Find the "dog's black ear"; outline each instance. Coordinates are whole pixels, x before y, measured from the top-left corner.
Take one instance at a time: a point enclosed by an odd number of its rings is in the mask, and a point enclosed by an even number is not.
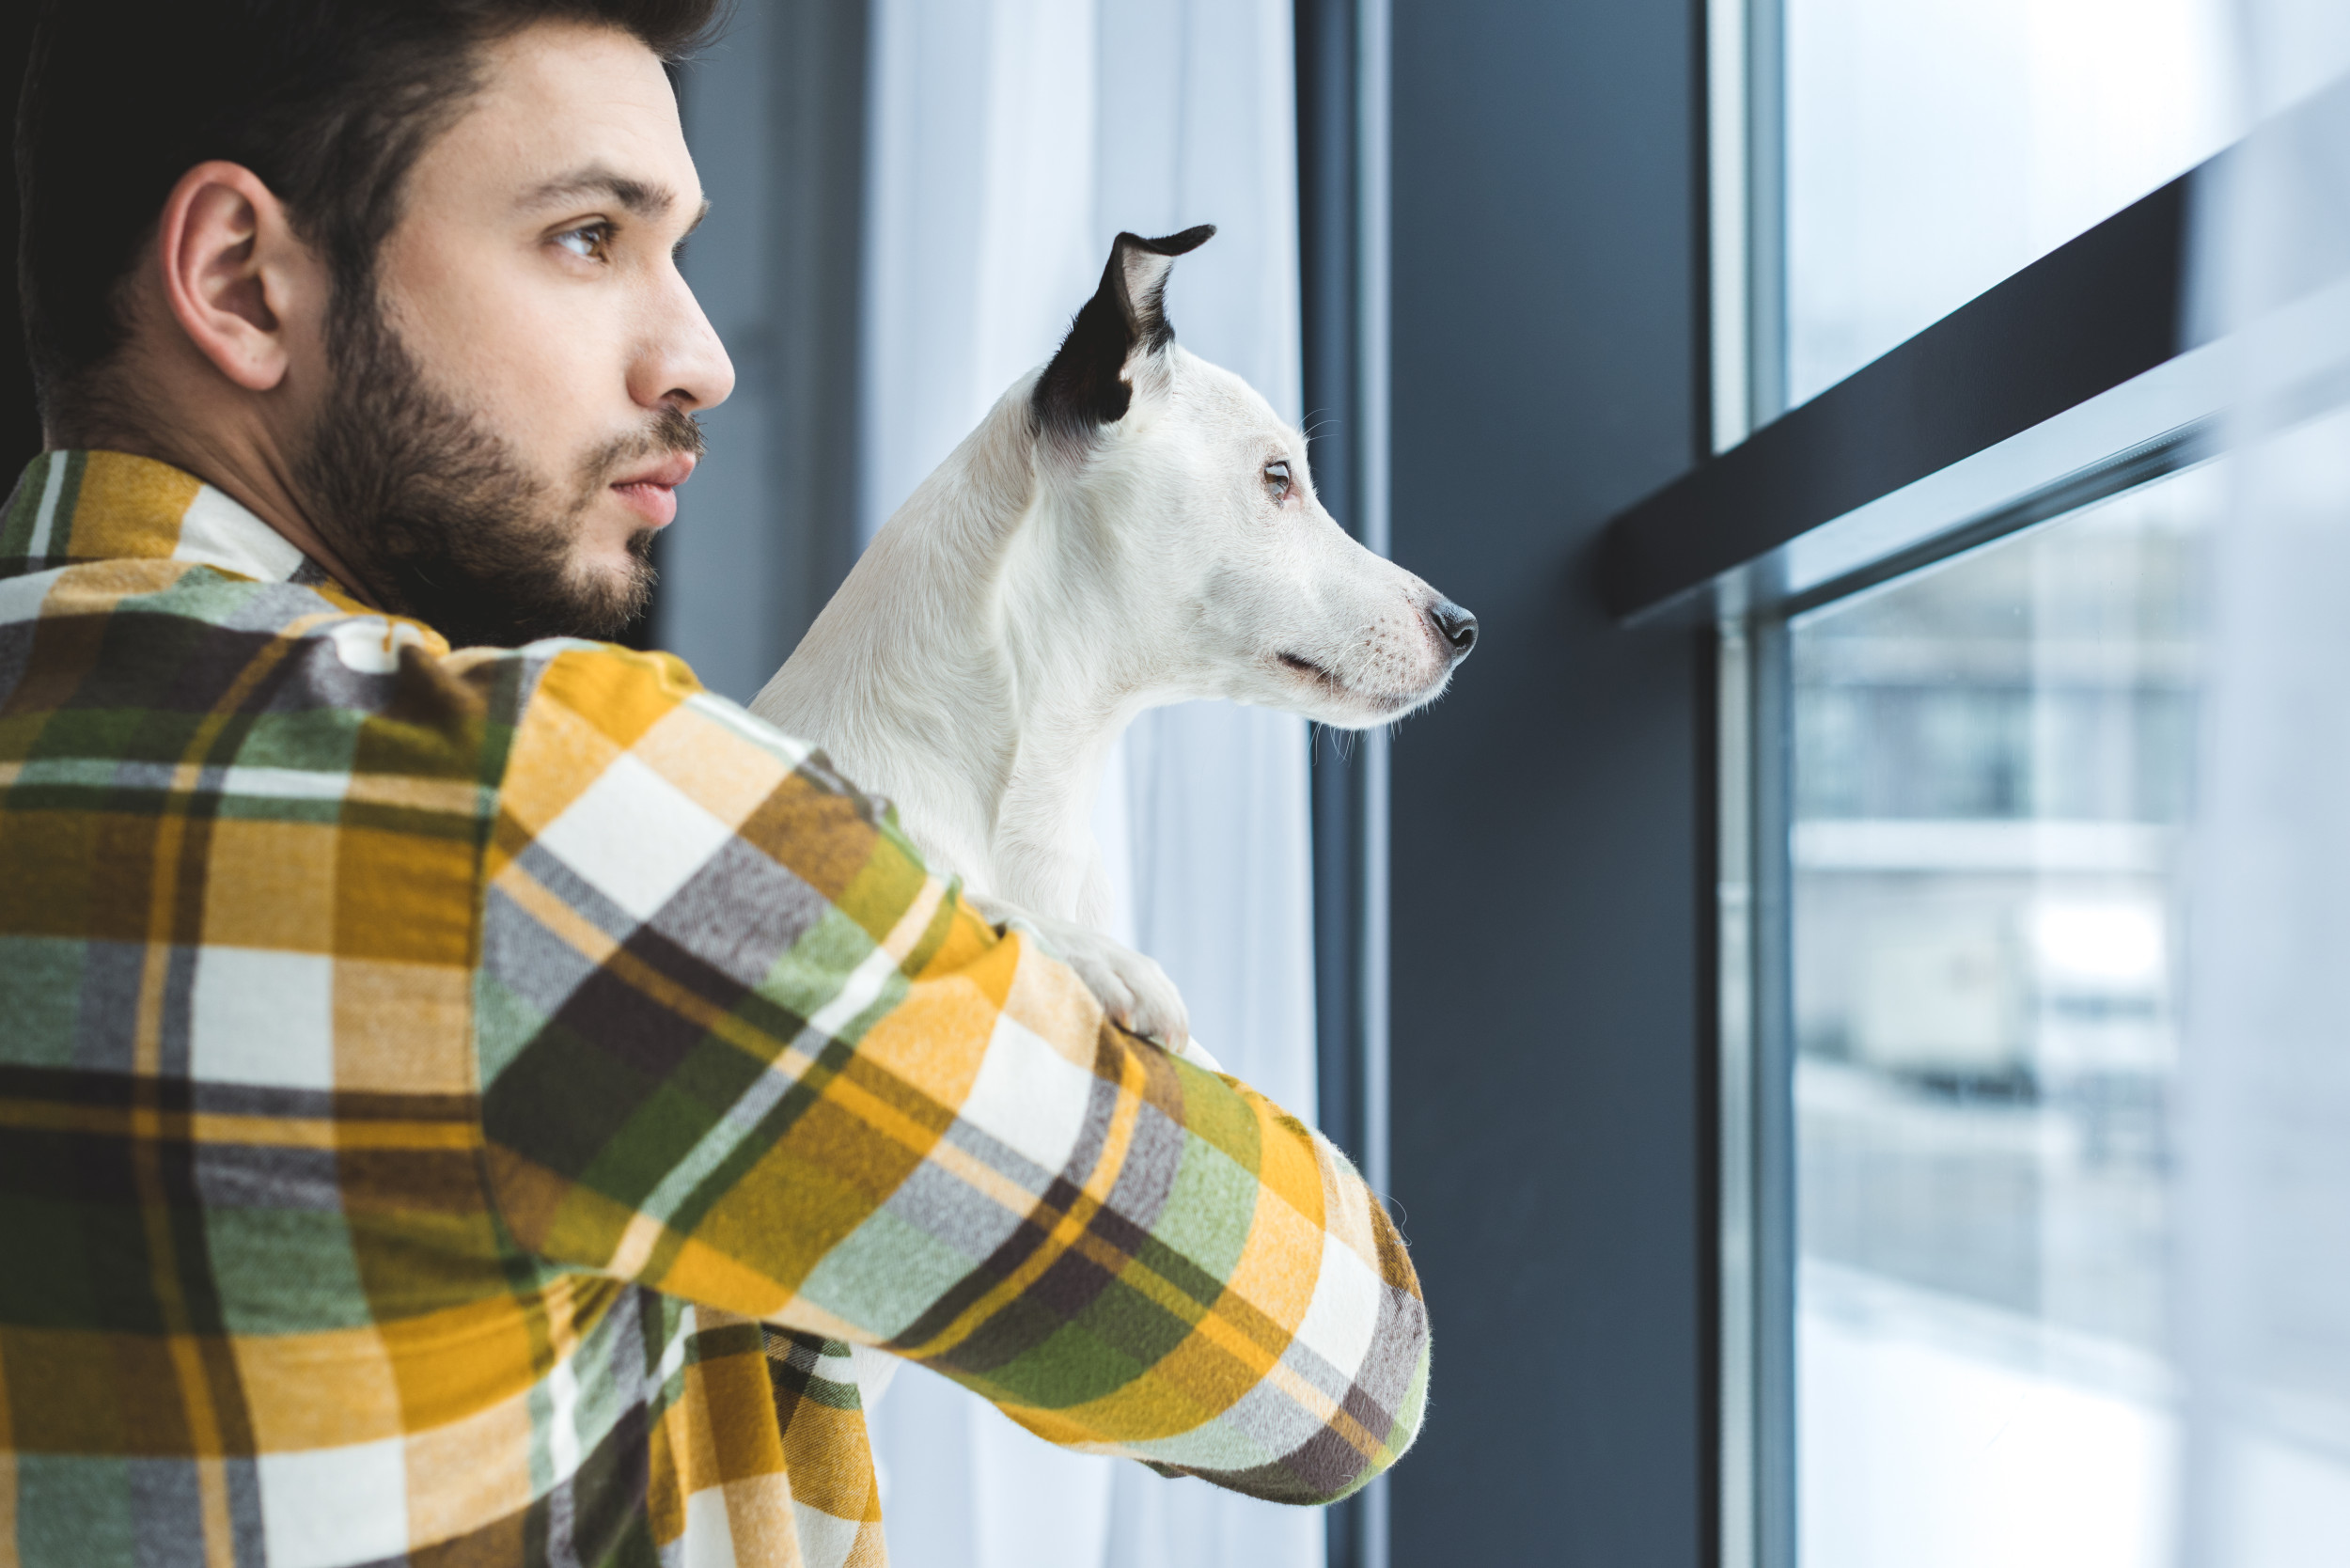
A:
[[[1175,337],[1164,310],[1164,290],[1174,259],[1199,246],[1215,233],[1214,225],[1202,225],[1170,236],[1149,240],[1125,231],[1118,235],[1096,293],[1079,309],[1066,338],[1039,379],[1032,398],[1035,410],[1044,428],[1078,437],[1124,417],[1134,390],[1124,372],[1132,356],[1162,351]]]

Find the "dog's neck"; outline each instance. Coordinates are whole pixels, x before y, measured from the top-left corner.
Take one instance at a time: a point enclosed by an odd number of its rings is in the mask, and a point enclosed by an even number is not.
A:
[[[1052,483],[1045,466],[1061,459],[1041,446],[1024,380],[889,521],[786,666],[752,706],[785,730],[825,746],[846,776],[896,801],[902,824],[930,858],[963,874],[968,887],[1056,917],[1104,924],[1108,896],[1089,824],[1107,753],[1136,712],[1183,694],[1161,685],[1136,652],[1151,645],[1152,604],[1121,602],[1119,587],[1147,580],[1108,559],[1125,541],[1075,507],[1075,487]]]

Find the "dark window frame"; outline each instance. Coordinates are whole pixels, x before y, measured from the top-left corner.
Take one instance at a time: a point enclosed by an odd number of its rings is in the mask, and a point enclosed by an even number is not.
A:
[[[1770,571],[1786,545],[1915,481],[1943,471],[2222,337],[2220,324],[2197,301],[2186,259],[2197,222],[2232,177],[2242,154],[2237,143],[2043,257],[1840,382],[1614,517],[1605,532],[1597,564],[1597,588],[1606,607],[1628,624],[1713,618],[1713,590],[1736,580],[1750,609],[1777,605],[1794,613],[2195,462],[2214,450],[2208,419],[2165,432],[1986,515],[1951,520],[1948,530],[1851,576],[1790,594],[1774,583]],[[2253,137],[2350,139],[2350,80],[2337,83],[2252,133]],[[2280,306],[2350,274],[2350,254],[2319,246],[2266,304]]]

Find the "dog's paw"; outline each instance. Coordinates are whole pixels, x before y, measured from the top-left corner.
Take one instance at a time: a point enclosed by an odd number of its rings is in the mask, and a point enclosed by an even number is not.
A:
[[[1178,990],[1156,962],[1084,925],[1042,917],[994,899],[973,899],[969,901],[992,923],[1010,926],[1032,935],[1047,952],[1070,967],[1094,996],[1112,1021],[1128,1031],[1159,1043],[1176,1055],[1187,1055],[1189,1037],[1187,1010]]]
[[[1047,949],[1073,970],[1102,1004],[1111,1020],[1129,1031],[1180,1053],[1189,1039],[1187,1008],[1176,987],[1154,960],[1082,927],[1055,922],[1050,930],[1040,928],[1037,933]]]

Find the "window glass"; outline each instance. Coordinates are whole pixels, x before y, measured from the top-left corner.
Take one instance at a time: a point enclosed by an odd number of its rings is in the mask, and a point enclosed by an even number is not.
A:
[[[1798,619],[1790,629],[1794,725],[1793,855],[1798,1282],[1798,1513],[1802,1568],[2151,1568],[2166,1560],[2175,1438],[2165,1307],[2182,827],[2189,803],[2197,685],[2196,555],[2199,533],[2218,507],[2217,470],[2188,471]]]
[[[2064,242],[2211,155],[2241,131],[2227,51],[2229,0],[1785,0],[1788,402],[1800,403]]]

